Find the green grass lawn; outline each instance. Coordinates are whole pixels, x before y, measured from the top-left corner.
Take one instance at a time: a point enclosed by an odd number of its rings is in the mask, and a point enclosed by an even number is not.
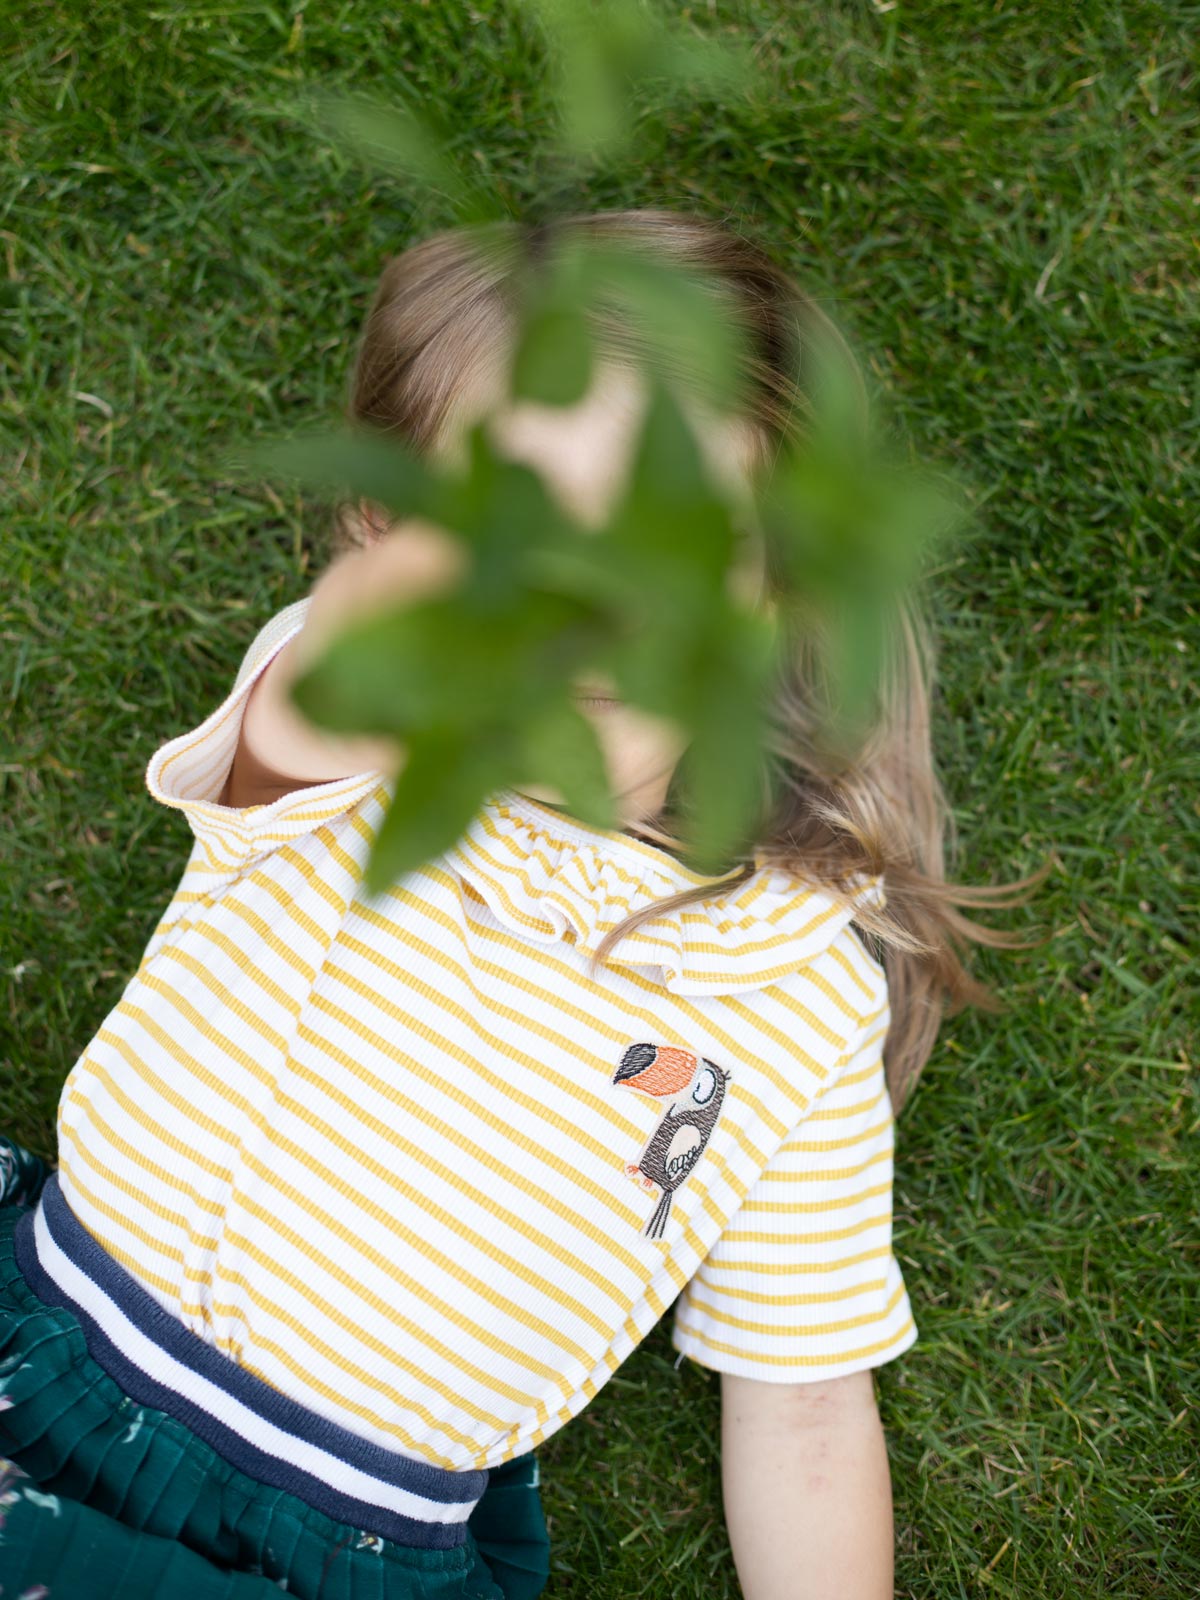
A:
[[[980,883],[1056,863],[1037,907],[1049,939],[1037,950],[979,961],[1009,1002],[1007,1015],[951,1020],[899,1127],[895,1234],[922,1337],[878,1378],[895,1479],[899,1594],[914,1597],[1182,1596],[1200,1591],[1195,1395],[1197,1334],[1195,1095],[1197,824],[1196,316],[1197,6],[1093,0],[1024,6],[969,0],[711,0],[670,10],[706,33],[736,32],[755,44],[762,88],[742,105],[679,102],[639,137],[636,156],[570,197],[579,206],[661,203],[741,216],[836,311],[868,361],[900,437],[965,478],[979,504],[976,531],[934,578],[942,654],[937,736],[961,834],[960,875]],[[343,391],[354,334],[381,262],[440,221],[398,184],[363,169],[288,112],[303,87],[407,88],[435,103],[515,213],[538,197],[546,110],[538,35],[504,4],[85,0],[6,1],[0,297],[6,509],[3,534],[4,844],[0,1126],[49,1155],[59,1086],[129,978],[182,867],[191,835],[142,788],[147,757],[224,697],[245,647],[269,614],[306,591],[328,548],[322,509],[222,466],[227,445],[333,416]],[[661,1327],[541,1458],[555,1553],[554,1600],[736,1596],[719,1499],[717,1379],[674,1360]]]

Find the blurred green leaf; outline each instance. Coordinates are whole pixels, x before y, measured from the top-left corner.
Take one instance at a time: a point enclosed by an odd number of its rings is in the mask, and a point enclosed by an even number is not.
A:
[[[512,389],[513,399],[526,399],[553,406],[571,406],[582,400],[590,387],[592,368],[591,342],[584,318],[579,311],[550,304],[536,310],[525,324],[513,361]]]
[[[753,79],[752,57],[740,40],[712,40],[685,34],[681,28],[671,26],[664,8],[637,0],[610,0],[600,7],[589,0],[521,0],[540,22],[549,41],[551,66],[561,118],[560,139],[565,152],[578,160],[611,157],[630,144],[636,125],[632,102],[637,92],[654,80],[664,80],[669,100],[674,93],[743,92]]]
[[[294,680],[290,693],[295,704],[313,723],[339,733],[396,734],[431,720],[434,708],[422,682],[425,673],[413,670],[414,613],[408,613],[401,624],[391,611],[354,624],[339,632],[311,666]]]
[[[599,9],[577,0],[524,0],[538,16],[548,36],[560,115],[562,145],[570,155],[594,156],[613,152],[630,137],[630,96],[640,69],[666,65],[665,30],[646,8],[632,0],[618,0]]]
[[[402,441],[359,426],[297,435],[289,439],[248,446],[234,458],[249,468],[281,474],[310,488],[336,492],[352,491],[356,496],[373,500],[400,516],[425,516],[435,519],[442,507],[446,493],[444,476],[420,458]]]
[[[719,411],[731,408],[736,398],[736,379],[748,355],[745,330],[729,316],[730,305],[718,303],[716,281],[701,272],[651,257],[643,249],[609,240],[591,242],[579,270],[582,291],[592,306],[610,305],[634,330],[651,368],[668,379],[682,380],[696,400]]]
[[[522,758],[528,763],[528,774],[518,781],[525,783],[542,782],[542,775],[553,771],[555,786],[561,791],[569,814],[600,828],[620,829],[620,818],[610,790],[603,752],[591,723],[569,701],[554,702],[526,717],[520,730]]]
[[[690,92],[696,95],[728,96],[734,98],[746,95],[754,88],[757,78],[753,48],[725,33],[719,38],[684,33],[680,28],[671,33],[669,54],[668,77],[680,94]]]
[[[735,403],[738,372],[744,369],[748,353],[746,331],[729,316],[728,290],[723,303],[714,277],[651,257],[644,249],[610,240],[560,237],[554,266],[528,272],[522,286],[525,314],[513,368],[513,397],[566,405],[580,401],[588,388],[593,360],[589,319],[598,318],[610,326],[615,317],[624,344],[632,331],[639,361],[710,409],[729,411]]]
[[[876,716],[889,644],[887,635],[899,596],[920,577],[936,549],[961,527],[965,505],[930,477],[885,452],[867,423],[865,396],[847,352],[834,341],[816,338],[809,353],[808,392],[811,409],[802,448],[792,444],[778,456],[766,482],[757,486],[756,514],[783,573],[784,605],[795,623],[819,641],[828,717],[820,735],[826,753],[840,762],[853,756]]]
[[[458,222],[466,224],[487,222],[503,215],[504,209],[494,192],[465,170],[449,153],[453,143],[451,131],[433,103],[426,104],[421,112],[401,103],[385,103],[368,97],[317,93],[311,101],[316,118],[371,165],[417,184],[419,188],[450,203]]]
[[[681,779],[696,818],[690,849],[698,871],[714,874],[724,870],[730,858],[753,845],[759,791],[759,774],[766,732],[766,705],[776,661],[776,633],[765,619],[745,615],[730,608],[719,627],[706,637],[689,675],[695,703],[693,739],[686,753]]]
[[[625,492],[610,516],[607,547],[629,576],[637,594],[632,603],[635,614],[652,616],[663,637],[690,634],[707,625],[712,603],[720,594],[720,581],[733,555],[734,537],[731,510],[710,481],[696,438],[672,393],[653,373],[647,377],[648,399]]]
[[[410,740],[406,761],[368,859],[364,880],[370,893],[381,893],[403,874],[428,864],[459,838],[479,808],[480,797],[510,782],[514,764],[502,737],[484,732],[457,729],[423,733]]]
[[[471,602],[474,580],[470,579],[453,595],[383,611],[345,627],[294,685],[296,703],[312,719],[341,732],[388,733],[405,739],[416,731],[463,726],[518,726],[526,716],[565,691],[566,674],[585,659],[597,630],[594,612],[587,603],[536,590],[522,591],[508,607],[481,609]]]

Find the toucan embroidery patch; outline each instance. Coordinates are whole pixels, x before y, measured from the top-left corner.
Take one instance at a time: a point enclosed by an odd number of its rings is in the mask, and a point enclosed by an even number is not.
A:
[[[626,1163],[625,1172],[650,1194],[659,1193],[658,1203],[643,1231],[647,1237],[661,1238],[665,1231],[675,1191],[686,1181],[703,1154],[720,1113],[730,1073],[709,1060],[683,1048],[637,1042],[627,1048],[613,1078],[613,1083],[652,1097],[666,1104],[662,1117],[636,1163]]]

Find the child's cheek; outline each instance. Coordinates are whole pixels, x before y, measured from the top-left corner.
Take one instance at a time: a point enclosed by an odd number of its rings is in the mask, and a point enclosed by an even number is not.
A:
[[[626,706],[617,709],[589,714],[603,753],[611,789],[621,802],[624,815],[640,817],[657,812],[664,801],[671,777],[688,742],[678,724],[668,719]]]

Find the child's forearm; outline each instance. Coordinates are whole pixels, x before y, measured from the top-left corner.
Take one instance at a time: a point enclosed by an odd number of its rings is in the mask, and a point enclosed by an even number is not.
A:
[[[875,1401],[872,1374],[868,1371],[814,1385],[778,1385],[722,1375],[722,1478],[727,1525],[744,1600],[892,1600],[894,1564],[892,1497],[886,1446]]]

